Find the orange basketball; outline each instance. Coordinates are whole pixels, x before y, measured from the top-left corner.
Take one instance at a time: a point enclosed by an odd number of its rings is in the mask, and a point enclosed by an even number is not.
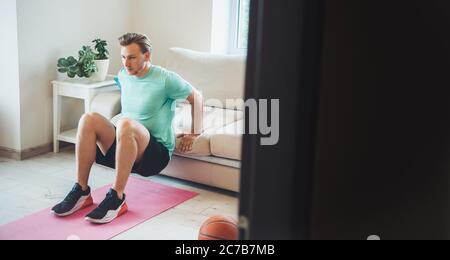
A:
[[[201,240],[238,240],[238,227],[237,223],[233,218],[225,216],[214,216],[207,219],[202,225],[200,229],[198,239]]]

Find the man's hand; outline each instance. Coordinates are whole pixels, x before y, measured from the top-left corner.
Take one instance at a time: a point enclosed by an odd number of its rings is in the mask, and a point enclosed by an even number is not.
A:
[[[185,134],[181,136],[181,140],[180,143],[179,148],[178,150],[183,153],[188,153],[186,152],[192,151],[194,141],[201,135],[195,134]]]

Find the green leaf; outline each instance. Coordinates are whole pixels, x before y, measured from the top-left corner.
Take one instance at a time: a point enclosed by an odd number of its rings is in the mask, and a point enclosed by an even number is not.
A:
[[[68,72],[68,76],[71,78],[73,78],[77,75],[71,72]]]
[[[97,69],[94,63],[88,63],[84,65],[83,68],[84,73],[88,74],[89,73],[96,72]]]
[[[69,72],[76,73],[79,71],[78,67],[74,66],[76,67],[69,67],[68,70]]]
[[[77,64],[78,61],[72,56],[71,56],[67,59],[68,65],[68,66],[72,66]]]
[[[57,66],[60,67],[66,67],[67,62],[65,58],[62,58],[58,60],[58,62]]]
[[[95,51],[96,49],[97,53],[95,53],[95,59],[98,60],[107,60],[109,52],[108,51],[106,48],[107,44],[107,41],[99,39],[95,39],[93,42],[95,43]]]

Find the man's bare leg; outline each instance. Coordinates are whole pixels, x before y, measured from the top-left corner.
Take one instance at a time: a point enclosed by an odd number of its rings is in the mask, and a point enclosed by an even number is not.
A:
[[[116,167],[117,173],[113,188],[118,194],[119,199],[122,199],[125,188],[133,167],[135,163],[141,161],[145,151],[150,142],[150,134],[144,126],[137,122],[127,119],[123,119],[118,122],[117,133]]]
[[[115,133],[114,128],[110,122],[99,114],[89,113],[82,116],[79,124],[76,149],[76,155],[78,182],[62,202],[56,205],[52,208],[52,212],[59,217],[64,217],[69,216],[82,209],[91,206],[93,202],[88,185],[88,181],[91,168],[95,160],[97,142],[101,149],[105,154],[115,141]]]
[[[88,182],[91,169],[95,161],[97,143],[104,156],[115,141],[115,131],[113,125],[104,117],[96,113],[88,113],[83,115],[79,123],[76,148],[76,167],[78,183],[85,191],[88,187]]]
[[[116,179],[112,188],[107,194],[105,199],[101,202],[97,208],[86,216],[87,221],[97,224],[105,224],[110,222],[126,213],[128,209],[124,192],[125,187],[135,162],[142,159],[144,152],[150,141],[150,135],[147,130],[140,123],[127,119],[123,119],[118,122],[116,136],[117,140],[116,153]]]
[[[150,142],[150,134],[146,128],[138,122],[127,119],[123,119],[119,121],[117,128],[117,139],[116,162],[116,171],[117,173],[113,188],[117,193],[120,199],[122,199],[128,179],[135,163],[141,161],[147,147]]]

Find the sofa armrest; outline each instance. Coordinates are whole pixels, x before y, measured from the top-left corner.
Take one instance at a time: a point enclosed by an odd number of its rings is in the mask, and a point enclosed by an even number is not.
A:
[[[94,112],[98,113],[103,116],[109,120],[110,120],[115,116],[121,112],[121,95],[120,91],[113,91],[115,92],[110,92],[102,93],[98,94],[93,100],[91,104],[91,111]]]

